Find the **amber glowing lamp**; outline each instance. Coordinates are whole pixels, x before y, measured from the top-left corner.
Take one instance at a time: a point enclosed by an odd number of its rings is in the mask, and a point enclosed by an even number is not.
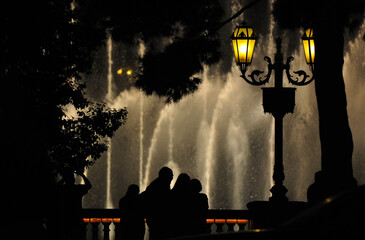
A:
[[[246,69],[247,66],[251,64],[253,58],[253,54],[256,41],[257,38],[252,28],[247,26],[237,26],[231,37],[232,42],[235,56],[236,63],[242,68],[240,69]]]
[[[313,29],[307,29],[304,33],[301,39],[302,39],[305,56],[306,61],[311,67],[312,68],[315,62],[315,49],[314,36]]]

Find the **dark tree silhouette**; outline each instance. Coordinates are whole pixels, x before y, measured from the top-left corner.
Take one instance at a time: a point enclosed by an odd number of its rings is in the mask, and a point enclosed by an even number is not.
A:
[[[348,120],[346,94],[342,69],[344,61],[344,39],[345,29],[348,29],[352,35],[356,35],[363,21],[364,17],[365,1],[352,0],[348,1],[336,0],[338,1],[314,1],[316,0],[304,1],[276,0],[274,6],[273,14],[279,25],[283,28],[291,29],[312,27],[314,29],[316,49],[315,78],[315,88],[317,100],[319,119],[319,127],[322,157],[321,155],[321,165],[322,169],[317,175],[316,183],[310,187],[308,194],[309,200],[313,200],[325,197],[344,189],[352,186],[356,186],[356,181],[353,177],[352,162],[353,143],[352,136]]]
[[[1,98],[0,105],[1,131],[1,175],[7,197],[3,206],[10,209],[9,223],[15,223],[9,230],[20,238],[34,237],[40,239],[45,231],[43,224],[55,206],[52,193],[55,188],[55,175],[66,166],[76,168],[80,171],[94,162],[107,147],[104,137],[111,136],[119,126],[126,121],[126,109],[108,109],[101,103],[94,103],[85,98],[84,93],[85,84],[81,81],[81,73],[86,72],[91,68],[94,50],[102,45],[105,38],[105,31],[91,19],[82,19],[81,12],[75,11],[72,0],[62,1],[13,1],[1,10],[0,23],[2,30],[0,34],[0,48],[2,53],[0,58]],[[69,104],[74,105],[78,112],[78,118],[68,119],[62,108]],[[29,218],[14,218],[18,216],[33,216]]]

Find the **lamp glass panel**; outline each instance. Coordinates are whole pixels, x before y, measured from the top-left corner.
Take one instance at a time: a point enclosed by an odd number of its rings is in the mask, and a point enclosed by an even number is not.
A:
[[[254,39],[250,39],[249,42],[248,47],[248,49],[247,56],[248,54],[247,63],[251,63],[252,61],[254,49],[256,40]]]
[[[313,29],[307,29],[304,34],[302,38],[303,46],[306,60],[307,64],[314,64],[315,56],[315,45],[313,36]]]
[[[232,41],[234,52],[236,63],[239,63],[239,55],[238,46],[237,39],[233,39]]]
[[[307,64],[313,64],[315,59],[315,49],[314,40],[312,39],[303,39],[303,49],[304,47],[305,56]]]
[[[310,29],[307,29],[305,34],[306,34],[307,37],[312,38],[313,38],[313,29],[309,28]]]
[[[309,40],[303,40],[303,45],[305,56],[305,58],[308,65],[310,63],[309,50]]]
[[[311,56],[310,55],[311,60],[310,58],[310,63],[314,63],[315,55],[315,50],[314,39],[311,39],[309,42],[309,48]]]
[[[248,46],[247,41],[248,43],[247,39],[239,39],[237,40],[238,46],[239,58],[239,62],[242,63],[247,63],[247,48]]]

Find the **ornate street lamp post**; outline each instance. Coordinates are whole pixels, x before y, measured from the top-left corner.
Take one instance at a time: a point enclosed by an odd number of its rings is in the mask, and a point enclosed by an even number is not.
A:
[[[295,92],[296,88],[283,87],[283,70],[285,72],[289,82],[294,85],[301,86],[307,85],[314,80],[314,75],[310,78],[305,71],[302,70],[293,72],[299,76],[295,78],[290,74],[290,63],[295,58],[289,57],[286,63],[283,62],[283,55],[281,51],[281,38],[276,38],[276,52],[273,64],[270,57],[265,56],[264,59],[268,64],[268,72],[266,76],[260,77],[263,71],[255,70],[250,74],[246,76],[246,72],[248,67],[252,61],[256,38],[255,34],[252,28],[247,26],[241,26],[236,28],[231,38],[235,55],[236,62],[242,73],[241,77],[249,84],[258,86],[268,83],[270,79],[273,69],[275,73],[275,83],[274,87],[262,88],[263,92],[263,105],[265,113],[270,113],[274,116],[275,122],[275,157],[273,177],[274,185],[270,190],[272,194],[269,201],[289,201],[285,195],[287,190],[283,183],[285,177],[283,163],[283,118],[286,113],[293,113],[295,104]],[[313,30],[309,29],[304,34],[302,38],[307,63],[309,64],[313,74],[313,67],[315,56],[314,47]]]

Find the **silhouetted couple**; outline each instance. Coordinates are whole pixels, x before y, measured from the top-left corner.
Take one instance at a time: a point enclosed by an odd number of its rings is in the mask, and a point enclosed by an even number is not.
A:
[[[208,199],[206,195],[200,192],[202,189],[202,185],[198,179],[190,179],[189,175],[185,173],[181,173],[178,177],[169,197],[170,202],[167,209],[166,209],[169,221],[169,237],[198,234],[206,232],[206,217],[209,206],[208,205]]]
[[[205,225],[206,214],[208,210],[208,199],[206,195],[200,193],[202,188],[200,181],[196,179],[192,179],[185,173],[180,174],[172,190],[170,189],[170,185],[173,178],[173,172],[169,167],[164,167],[160,169],[158,178],[151,183],[144,192],[138,195],[139,189],[137,185],[133,185],[129,186],[126,196],[120,200],[122,231],[122,238],[127,239],[142,240],[144,235],[145,230],[143,221],[145,216],[149,229],[150,240],[156,240],[178,236],[201,233],[206,232]]]

